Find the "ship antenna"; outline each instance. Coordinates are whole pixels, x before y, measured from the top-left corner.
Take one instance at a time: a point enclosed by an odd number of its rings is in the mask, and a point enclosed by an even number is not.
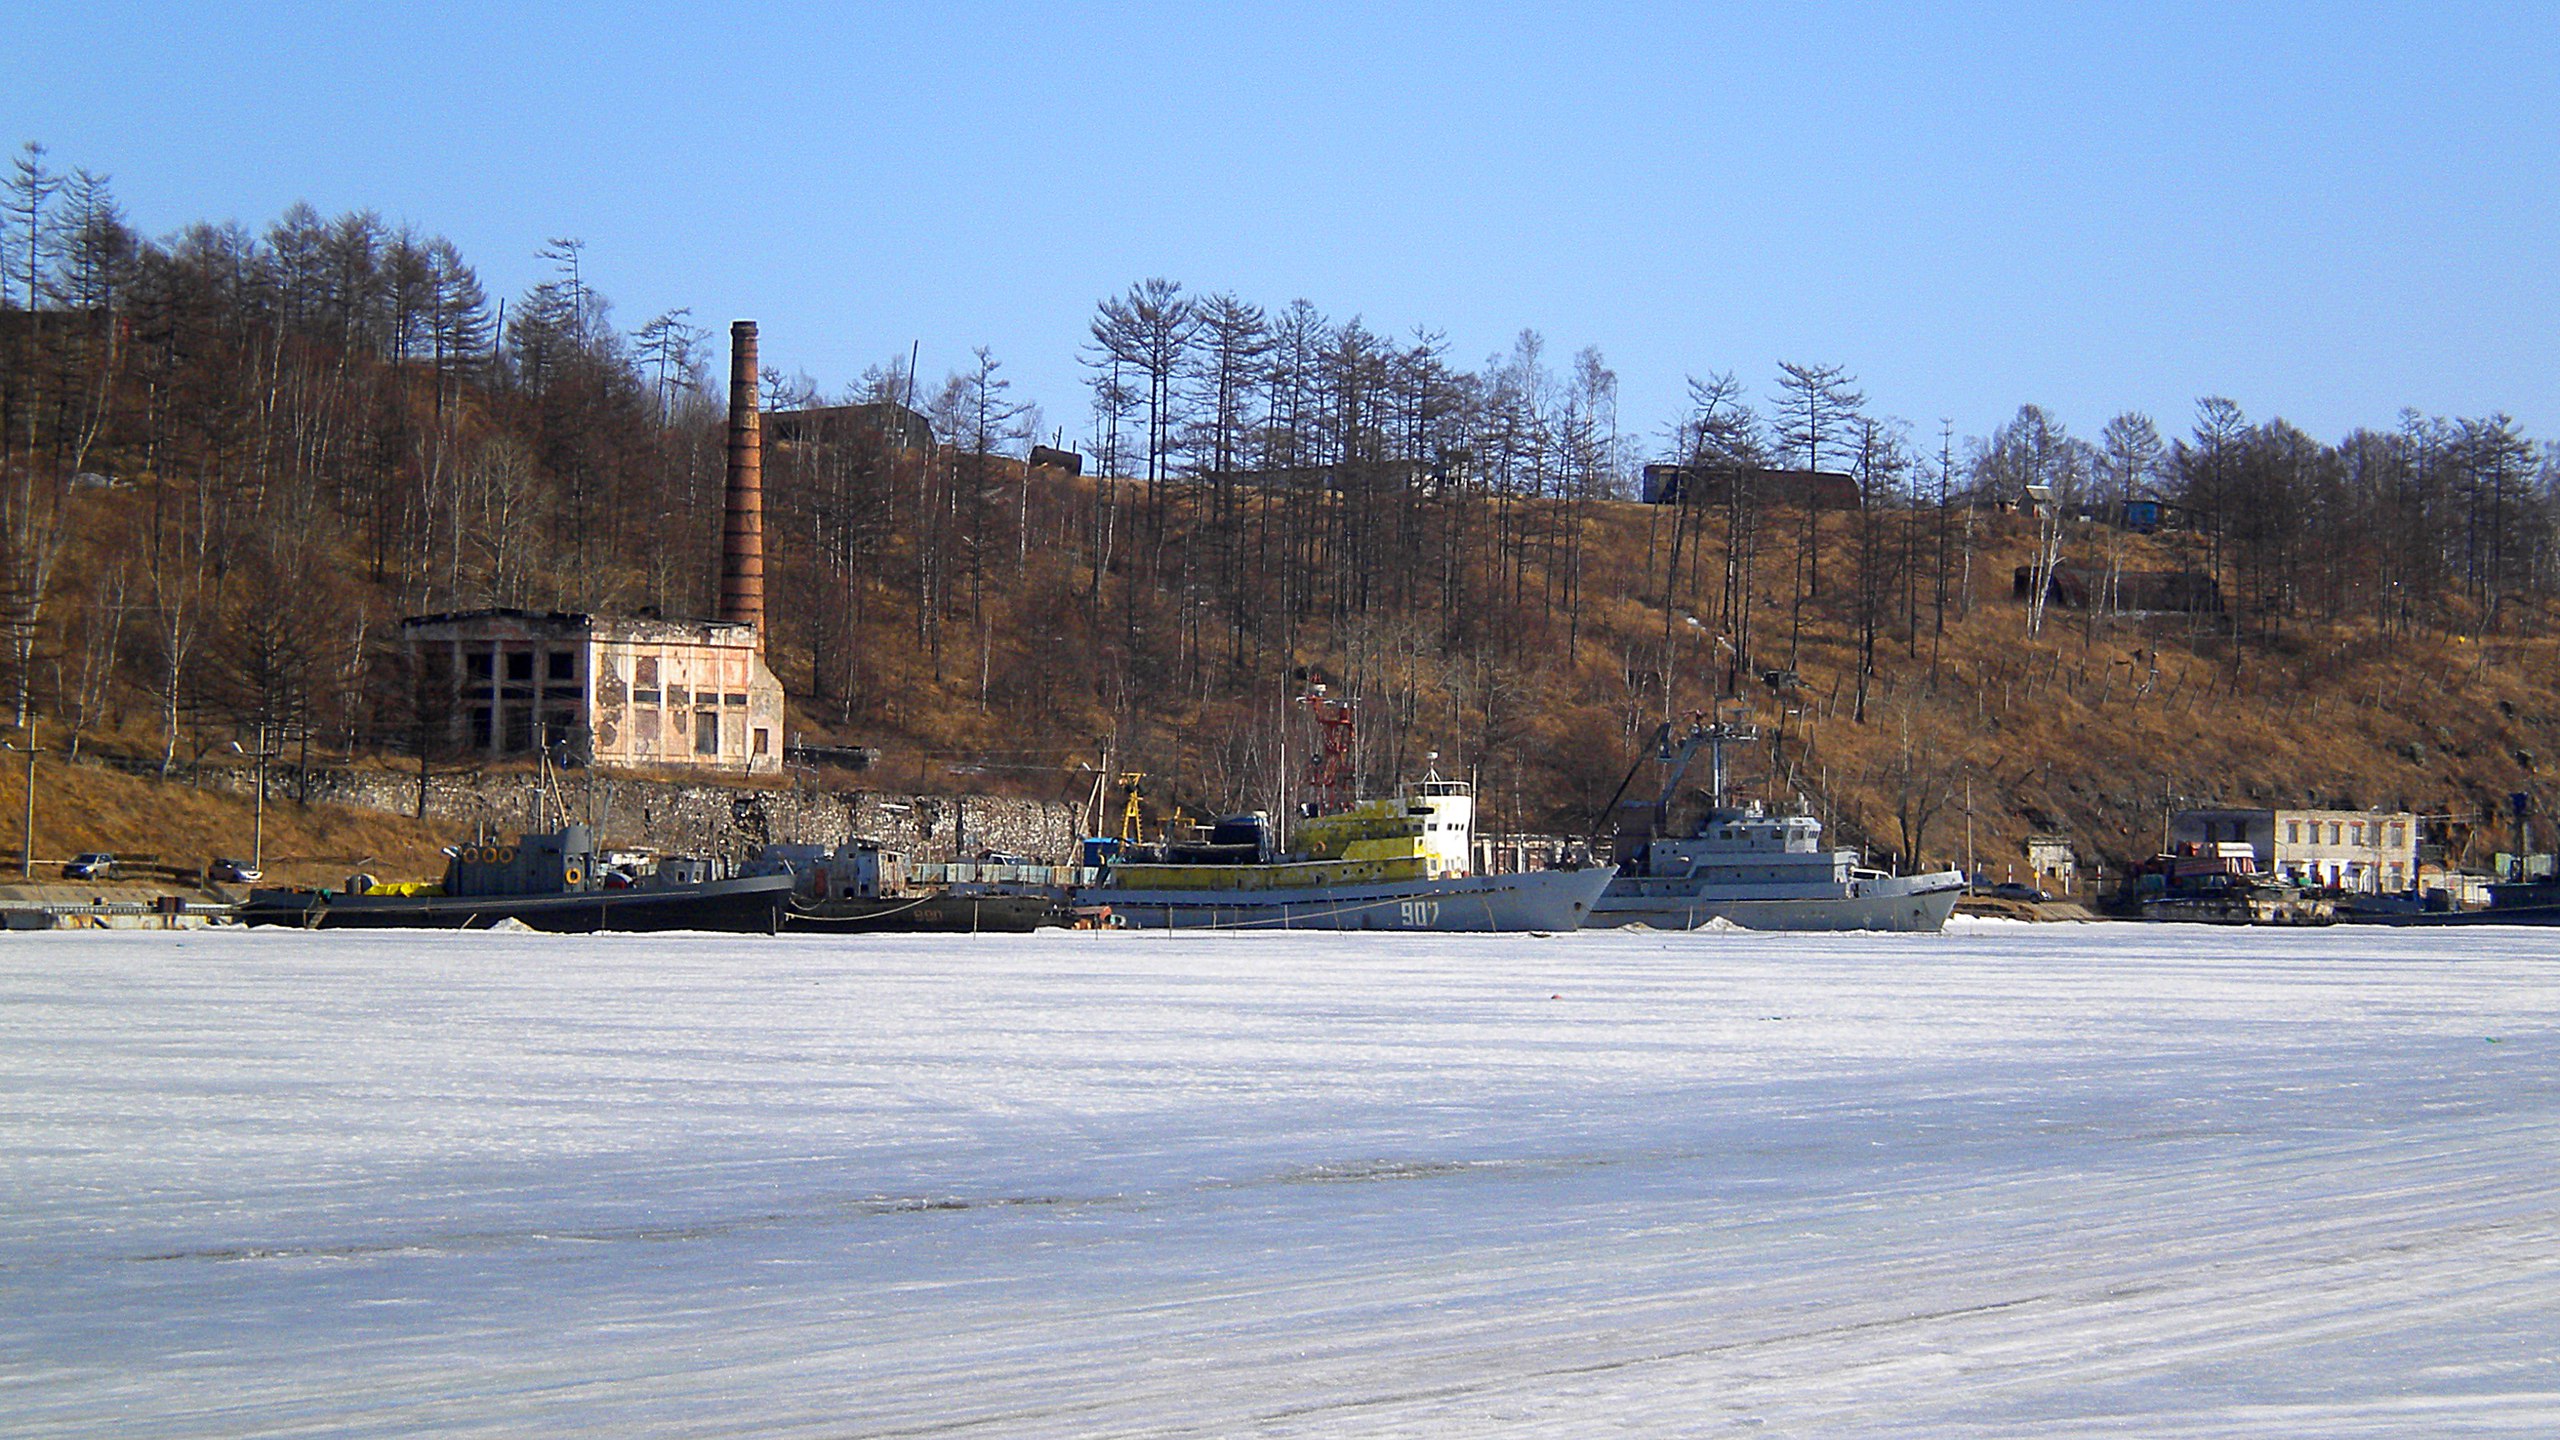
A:
[[[1728,771],[1724,747],[1727,732],[1721,724],[1708,727],[1706,732],[1710,748],[1710,804],[1715,809],[1725,808],[1727,803]]]
[[[1711,747],[1711,803],[1720,810],[1728,805],[1729,772],[1724,747],[1727,742],[1751,742],[1758,738],[1756,729],[1747,722],[1746,712],[1738,702],[1726,702],[1736,707],[1729,713],[1720,713],[1703,729]]]

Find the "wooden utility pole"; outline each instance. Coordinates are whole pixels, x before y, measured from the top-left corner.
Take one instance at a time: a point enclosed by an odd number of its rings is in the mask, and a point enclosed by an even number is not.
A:
[[[32,881],[33,831],[35,819],[36,771],[38,745],[37,721],[30,715],[27,720],[27,770],[24,815],[22,825],[22,850],[21,871],[24,878]]]
[[[232,742],[231,749],[238,753],[244,753],[254,761],[253,840],[250,866],[253,871],[263,871],[263,821],[264,803],[267,790],[267,764],[277,753],[272,747],[268,728],[261,724],[258,746],[255,751],[244,751],[237,741]]]
[[[263,816],[266,791],[266,767],[270,754],[267,730],[262,725],[256,767],[256,788],[253,811],[253,839],[251,869],[263,872]]]

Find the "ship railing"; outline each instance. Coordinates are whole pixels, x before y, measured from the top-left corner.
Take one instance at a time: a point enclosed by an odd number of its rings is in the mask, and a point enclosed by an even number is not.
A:
[[[995,863],[930,863],[911,863],[907,868],[910,881],[920,886],[935,887],[964,884],[1009,884],[1061,888],[1087,887],[1099,883],[1101,871],[1097,868],[1084,866]]]
[[[117,923],[119,928],[132,928],[120,922],[155,920],[172,927],[187,919],[215,922],[228,921],[239,909],[231,903],[188,900],[173,895],[153,901],[110,901],[90,903],[63,901],[37,901],[0,905],[0,930],[45,930]]]
[[[1507,874],[1532,872],[1553,868],[1558,857],[1576,849],[1581,842],[1572,837],[1544,834],[1500,834],[1478,833],[1472,837],[1473,865],[1477,874]]]
[[[0,908],[15,910],[45,911],[58,915],[93,915],[106,917],[187,916],[223,916],[231,914],[237,907],[229,902],[178,900],[172,896],[169,901],[111,901],[100,903],[61,901],[12,902]]]

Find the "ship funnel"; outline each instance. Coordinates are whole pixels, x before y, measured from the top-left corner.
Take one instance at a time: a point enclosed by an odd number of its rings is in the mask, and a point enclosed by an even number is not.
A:
[[[764,582],[762,530],[760,419],[757,406],[758,364],[758,332],[755,320],[733,322],[725,513],[719,587],[719,620],[755,625],[757,649],[763,648]]]

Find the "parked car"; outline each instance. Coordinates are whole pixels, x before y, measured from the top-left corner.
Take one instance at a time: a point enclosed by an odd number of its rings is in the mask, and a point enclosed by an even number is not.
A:
[[[231,858],[217,857],[212,862],[208,872],[209,878],[216,881],[249,884],[254,884],[262,879],[262,870],[246,862]]]
[[[2033,903],[2044,903],[2053,899],[2048,893],[2035,886],[2017,882],[2005,882],[1992,886],[1988,894],[1995,898]]]
[[[85,880],[110,880],[115,878],[116,862],[113,855],[105,852],[90,852],[76,855],[62,867],[62,875],[64,879]]]

